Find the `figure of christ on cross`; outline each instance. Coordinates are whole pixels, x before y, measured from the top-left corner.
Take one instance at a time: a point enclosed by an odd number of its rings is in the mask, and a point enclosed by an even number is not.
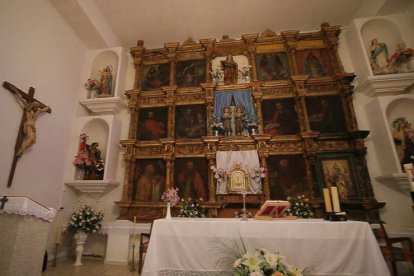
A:
[[[23,106],[24,111],[16,142],[15,149],[14,157],[10,173],[7,187],[10,187],[13,179],[14,173],[18,159],[22,156],[23,152],[30,147],[36,142],[36,132],[35,123],[39,113],[46,112],[51,113],[51,108],[42,103],[34,98],[35,90],[31,86],[28,93],[23,92],[15,86],[5,81],[2,86],[15,95],[19,103]]]

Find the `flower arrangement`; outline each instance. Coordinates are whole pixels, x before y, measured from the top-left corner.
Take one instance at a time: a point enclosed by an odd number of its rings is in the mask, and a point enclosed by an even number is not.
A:
[[[406,117],[401,116],[399,117],[398,117],[392,121],[392,128],[397,129],[397,130],[405,128],[405,126],[409,125],[409,123]]]
[[[244,214],[244,210],[242,209],[238,212],[237,210],[235,213],[235,218],[242,218],[243,214]],[[251,212],[247,210],[246,211],[246,217],[249,218],[253,218],[253,216]]]
[[[89,91],[94,91],[98,94],[101,94],[102,90],[102,85],[98,80],[89,78],[88,79],[84,85],[85,88]]]
[[[304,195],[299,195],[295,197],[287,197],[287,199],[290,203],[290,207],[286,210],[286,214],[290,216],[296,216],[302,218],[310,218],[314,215],[308,203],[309,199]]]
[[[266,174],[267,170],[265,168],[261,167],[260,168],[256,168],[252,169],[251,176],[251,177],[258,178],[265,178],[266,176]]]
[[[244,122],[246,126],[249,130],[254,129],[258,129],[259,121],[256,115],[252,114],[246,114],[244,118]]]
[[[96,211],[92,206],[83,204],[77,208],[72,214],[66,227],[66,232],[71,233],[77,233],[81,232],[88,233],[94,233],[98,231],[102,226],[102,222],[104,213],[100,211]]]
[[[396,64],[397,66],[405,63],[409,62],[410,58],[413,57],[414,51],[412,48],[406,48],[406,46],[404,42],[397,44],[397,48],[392,55],[390,59],[392,64]]]
[[[175,204],[179,202],[180,198],[178,194],[178,188],[172,189],[174,188],[169,188],[168,190],[163,193],[161,199],[165,202],[170,203],[174,206]]]
[[[250,64],[249,66],[244,66],[242,67],[238,70],[238,74],[241,79],[247,80],[250,75],[251,68]]]
[[[214,82],[217,82],[215,83],[222,81],[224,77],[224,73],[223,70],[219,69],[214,69],[216,70],[211,71],[211,73],[210,73]]]
[[[193,218],[202,217],[203,213],[203,207],[202,202],[203,204],[203,200],[202,198],[193,200],[194,199],[188,198],[187,200],[183,199],[181,199],[182,206],[178,215],[178,217],[191,217]]]
[[[223,122],[218,118],[217,118],[215,114],[214,113],[211,124],[211,129],[215,131],[222,131],[224,128]]]
[[[281,276],[285,275],[292,276],[303,276],[303,270],[299,269],[292,265],[286,262],[286,257],[281,255],[276,252],[270,252],[264,248],[260,250],[256,250],[254,253],[250,252],[245,253],[242,257],[236,260],[233,265],[234,268],[233,273],[234,276],[255,276],[264,275]]]
[[[221,179],[225,179],[227,173],[226,170],[225,170],[221,168],[217,168],[213,166],[209,167],[212,169],[215,174],[215,178],[218,180]]]

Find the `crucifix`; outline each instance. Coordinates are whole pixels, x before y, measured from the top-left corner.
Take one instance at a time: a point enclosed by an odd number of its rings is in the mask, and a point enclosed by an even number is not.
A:
[[[7,82],[3,82],[3,87],[11,92],[16,97],[18,101],[22,106],[24,111],[21,122],[18,134],[16,141],[13,161],[9,176],[7,187],[10,187],[12,183],[16,166],[18,160],[22,155],[24,151],[33,145],[36,141],[36,133],[35,122],[40,112],[46,112],[51,113],[51,108],[42,103],[34,98],[35,89],[31,86],[27,94],[15,86]]]

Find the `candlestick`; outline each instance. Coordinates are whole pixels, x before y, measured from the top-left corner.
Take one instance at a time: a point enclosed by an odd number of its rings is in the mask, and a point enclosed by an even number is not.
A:
[[[410,191],[413,192],[414,192],[414,176],[413,174],[414,168],[412,163],[407,163],[409,164],[403,164],[404,169],[407,174],[408,181],[410,186]]]
[[[333,211],[336,212],[341,212],[340,207],[339,199],[338,188],[336,187],[331,187],[332,200],[333,206]]]
[[[330,193],[328,188],[324,188],[323,190],[325,205],[325,209],[327,213],[331,213],[332,211],[332,205]]]

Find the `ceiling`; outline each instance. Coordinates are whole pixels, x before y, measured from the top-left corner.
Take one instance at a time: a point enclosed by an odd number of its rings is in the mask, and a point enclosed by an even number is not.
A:
[[[259,33],[268,28],[278,33],[287,30],[295,30],[306,31],[319,30],[321,22],[328,22],[332,25],[347,25],[355,18],[404,12],[408,6],[413,4],[413,0],[255,0],[140,0],[48,0],[61,15],[89,49],[95,49],[122,46],[128,48],[136,45],[136,40],[144,40],[146,48],[160,48],[167,42],[182,42],[191,37],[195,40],[203,38],[220,38],[224,35],[228,35],[232,38],[240,38],[242,34],[253,33]]]

